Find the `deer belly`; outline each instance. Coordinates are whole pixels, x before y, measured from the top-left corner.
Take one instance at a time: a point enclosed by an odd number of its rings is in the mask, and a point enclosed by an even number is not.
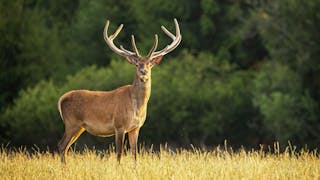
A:
[[[97,136],[106,137],[114,135],[115,133],[114,125],[110,122],[111,123],[104,123],[88,121],[84,121],[84,128],[91,134]]]

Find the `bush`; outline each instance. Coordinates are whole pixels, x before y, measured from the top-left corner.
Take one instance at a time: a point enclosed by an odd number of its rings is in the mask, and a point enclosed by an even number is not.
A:
[[[14,144],[18,144],[29,145],[36,144],[40,146],[46,144],[52,144],[58,136],[59,129],[62,129],[62,124],[58,122],[59,116],[56,110],[56,105],[57,99],[60,93],[57,87],[51,82],[45,82],[43,81],[36,85],[34,88],[23,91],[19,94],[19,98],[14,101],[14,106],[5,110],[4,114],[1,118],[1,126],[10,127],[7,130],[6,134],[9,138],[10,142]]]
[[[142,141],[153,143],[167,142],[168,141],[186,145],[190,143],[199,144],[222,142],[228,133],[230,128],[234,130],[230,137],[238,137],[238,132],[246,132],[250,129],[249,125],[254,118],[255,111],[251,102],[251,95],[247,84],[251,77],[249,73],[238,72],[234,66],[224,61],[220,61],[209,54],[201,54],[197,56],[184,52],[176,58],[165,60],[158,66],[154,68],[152,92],[146,124],[142,129],[141,137]],[[110,68],[97,68],[93,66],[85,68],[73,76],[69,76],[63,85],[58,86],[51,82],[41,82],[36,86],[20,93],[13,106],[7,109],[1,119],[1,124],[9,126],[9,137],[13,144],[37,144],[38,146],[55,145],[62,135],[63,129],[63,124],[60,119],[56,104],[59,98],[63,93],[72,89],[111,90],[124,84],[132,83],[134,67],[123,60],[112,61]],[[244,138],[249,134],[242,133]]]
[[[168,142],[180,143],[180,145],[197,144],[209,144],[222,142],[226,138],[235,139],[242,138],[244,143],[250,132],[249,124],[254,122],[256,111],[253,107],[249,84],[251,77],[250,73],[238,71],[234,65],[230,64],[226,61],[222,61],[207,53],[200,53],[197,57],[185,52],[176,58],[169,60],[159,67],[155,67],[153,74],[153,87],[148,116],[146,123],[143,136],[147,137],[154,142]],[[230,133],[230,129],[235,130]],[[244,131],[248,133],[240,133]],[[241,138],[238,134],[242,134]]]
[[[255,92],[254,103],[260,110],[263,116],[263,124],[267,131],[268,136],[267,138],[278,141],[283,144],[287,142],[288,140],[296,142],[296,144],[302,143],[308,134],[304,131],[307,126],[310,130],[309,123],[316,123],[316,104],[313,100],[302,88],[302,81],[297,73],[293,72],[289,67],[272,61],[273,62],[268,63],[258,72],[254,81],[255,87]]]
[[[123,62],[113,61],[110,68],[101,68],[99,69],[94,66],[86,67],[73,76],[69,76],[66,82],[61,86],[56,85],[50,81],[47,82],[43,81],[38,84],[34,87],[21,92],[15,101],[13,106],[6,109],[0,120],[2,129],[6,130],[5,136],[9,138],[6,139],[13,144],[31,145],[36,144],[40,147],[51,146],[55,146],[62,135],[63,131],[63,123],[57,109],[57,103],[60,96],[67,91],[74,89],[87,89],[96,90],[100,89],[110,90],[121,85],[120,84],[130,81],[132,74],[132,69],[129,64]]]

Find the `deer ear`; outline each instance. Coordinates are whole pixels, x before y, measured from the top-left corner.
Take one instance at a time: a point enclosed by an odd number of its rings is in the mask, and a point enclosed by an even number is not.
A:
[[[155,65],[160,63],[163,57],[164,56],[160,56],[155,58],[154,58],[151,63],[153,64],[151,65]]]

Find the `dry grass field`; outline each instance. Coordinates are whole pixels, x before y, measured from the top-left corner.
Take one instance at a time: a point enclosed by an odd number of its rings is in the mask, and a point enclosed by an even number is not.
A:
[[[0,175],[1,179],[84,179],[169,179],[300,179],[320,179],[320,159],[316,151],[309,152],[302,150],[293,152],[293,150],[288,147],[286,151],[280,153],[275,146],[271,153],[260,150],[244,151],[245,150],[233,151],[229,149],[227,152],[224,148],[217,148],[211,151],[196,150],[178,150],[174,152],[166,148],[161,148],[159,152],[155,152],[142,149],[138,157],[138,162],[134,161],[130,153],[122,157],[121,164],[118,164],[113,150],[108,150],[104,152],[93,150],[84,150],[83,152],[71,151],[68,154],[66,166],[61,165],[59,155],[46,152],[41,153],[36,151],[30,153],[25,150],[18,150],[10,151],[3,148],[0,153]]]

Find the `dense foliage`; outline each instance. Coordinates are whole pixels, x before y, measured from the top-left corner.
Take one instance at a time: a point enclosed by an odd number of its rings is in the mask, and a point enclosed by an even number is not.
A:
[[[227,139],[229,144],[253,146],[270,143],[276,140],[284,144],[289,140],[295,144],[316,147],[320,142],[320,82],[319,43],[320,1],[285,0],[276,2],[262,1],[256,4],[252,1],[192,0],[176,1],[156,0],[152,1],[142,0],[123,1],[105,0],[50,1],[38,0],[0,1],[0,31],[2,35],[0,39],[0,139],[2,143],[9,142],[14,145],[22,145],[55,146],[63,132],[63,125],[56,107],[57,100],[64,92],[73,89],[110,90],[131,82],[133,78],[134,68],[107,48],[102,36],[105,20],[111,19],[111,32],[122,22],[125,26],[115,43],[130,47],[129,41],[130,33],[135,34],[138,48],[144,55],[152,45],[154,32],[158,34],[161,48],[171,41],[161,32],[160,25],[164,25],[173,31],[173,16],[179,20],[183,38],[181,44],[176,50],[165,57],[161,64],[153,68],[152,93],[149,103],[147,120],[141,131],[141,141],[154,144],[167,142],[180,146],[190,144],[215,146]],[[90,142],[97,142],[101,140],[91,138]]]

